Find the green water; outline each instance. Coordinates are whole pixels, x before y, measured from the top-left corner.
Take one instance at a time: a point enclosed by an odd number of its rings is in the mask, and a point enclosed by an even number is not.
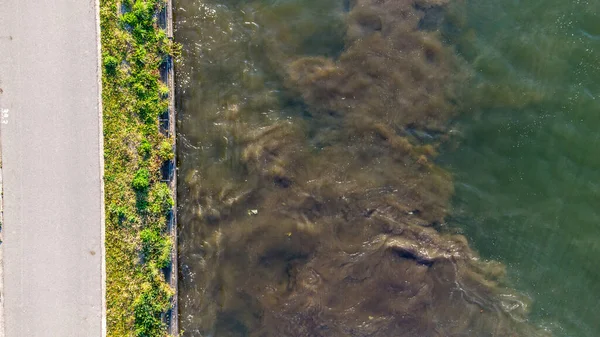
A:
[[[538,92],[539,100],[522,105],[517,94],[513,104],[501,95],[482,108],[474,107],[473,114],[460,120],[457,127],[463,132],[458,147],[443,154],[443,161],[454,173],[456,190],[450,224],[464,229],[472,244],[484,257],[500,260],[507,264],[509,276],[516,288],[526,291],[534,301],[533,317],[546,324],[558,323],[558,336],[600,336],[600,269],[597,259],[600,254],[600,159],[598,155],[600,139],[600,1],[566,1],[536,0],[531,1],[468,1],[462,9],[466,10],[468,37],[463,37],[459,49],[475,67],[480,84]]]
[[[533,336],[534,326],[543,326],[555,336],[600,337],[600,275],[595,258],[600,255],[600,209],[600,157],[596,156],[600,115],[600,2],[543,0],[454,1],[439,7],[431,0],[179,0],[175,2],[176,39],[184,46],[177,68],[179,135],[180,316],[186,336],[419,336]],[[463,233],[484,261],[496,260],[506,265],[507,279],[495,284],[483,280],[501,278],[496,265],[473,263],[473,252],[447,233]],[[526,302],[519,292],[532,300],[530,316],[520,313]],[[367,9],[348,13],[357,3]],[[433,164],[449,170],[452,180]],[[377,246],[383,236],[391,246]]]

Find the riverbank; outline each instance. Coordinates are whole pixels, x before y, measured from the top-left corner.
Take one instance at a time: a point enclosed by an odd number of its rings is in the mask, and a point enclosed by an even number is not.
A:
[[[176,260],[173,245],[175,240],[172,234],[174,214],[174,120],[172,116],[172,90],[161,75],[168,74],[171,66],[170,57],[177,53],[177,48],[160,24],[165,24],[163,15],[170,8],[165,0],[103,0],[100,4],[102,55],[102,68],[105,171],[107,308],[107,336],[167,336],[169,323],[168,312],[173,307],[174,289],[172,268]]]

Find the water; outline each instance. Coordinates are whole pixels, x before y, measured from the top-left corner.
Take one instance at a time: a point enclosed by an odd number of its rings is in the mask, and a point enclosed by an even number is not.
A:
[[[182,60],[178,64],[180,243],[180,320],[186,336],[538,336],[598,336],[600,329],[597,319],[600,280],[594,259],[600,249],[600,233],[594,203],[598,198],[595,150],[599,87],[600,4],[591,2],[527,1],[446,1],[232,0],[176,0],[176,39],[183,44]],[[463,232],[483,259],[479,259],[457,232]]]
[[[463,54],[481,70],[478,74],[481,84],[514,86],[536,91],[541,99],[527,104],[491,104],[476,111],[476,119],[470,116],[460,121],[463,136],[457,149],[446,153],[443,160],[455,174],[456,191],[452,219],[448,222],[464,229],[472,244],[484,257],[497,259],[508,264],[508,273],[516,288],[527,292],[534,299],[533,318],[545,324],[559,324],[557,336],[600,336],[600,323],[597,318],[600,307],[600,273],[595,259],[600,251],[600,215],[597,205],[599,200],[600,162],[595,154],[599,139],[597,128],[600,123],[600,82],[600,39],[600,3],[591,1],[546,1],[495,1],[471,2],[466,7],[469,27],[474,30],[470,40],[462,46]]]

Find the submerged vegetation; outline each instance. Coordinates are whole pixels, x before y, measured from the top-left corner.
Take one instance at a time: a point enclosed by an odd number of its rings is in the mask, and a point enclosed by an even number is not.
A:
[[[161,316],[170,308],[173,292],[167,283],[162,269],[170,265],[172,242],[166,227],[168,213],[174,203],[170,188],[161,181],[160,169],[164,162],[173,158],[173,140],[159,132],[159,116],[168,109],[168,88],[161,82],[159,69],[175,51],[176,46],[158,26],[157,15],[166,5],[165,0],[101,0],[100,7],[103,75],[102,79],[103,99],[106,224],[107,316],[108,336],[117,337],[129,336],[152,337],[167,336],[166,328]]]

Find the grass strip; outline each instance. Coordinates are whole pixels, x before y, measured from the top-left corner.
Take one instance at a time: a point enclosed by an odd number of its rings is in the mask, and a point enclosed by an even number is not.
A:
[[[175,202],[168,185],[162,182],[160,168],[165,161],[173,158],[172,147],[174,140],[160,133],[158,117],[167,110],[169,89],[160,79],[160,66],[166,62],[168,57],[177,53],[177,46],[167,36],[164,30],[159,28],[157,16],[166,6],[166,0],[100,0],[102,63],[105,183],[106,224],[107,320],[108,336],[115,337],[129,336],[144,337],[167,336],[166,327],[161,317],[170,308],[173,292],[164,277],[163,269],[170,265],[172,243],[166,226],[168,213]]]

